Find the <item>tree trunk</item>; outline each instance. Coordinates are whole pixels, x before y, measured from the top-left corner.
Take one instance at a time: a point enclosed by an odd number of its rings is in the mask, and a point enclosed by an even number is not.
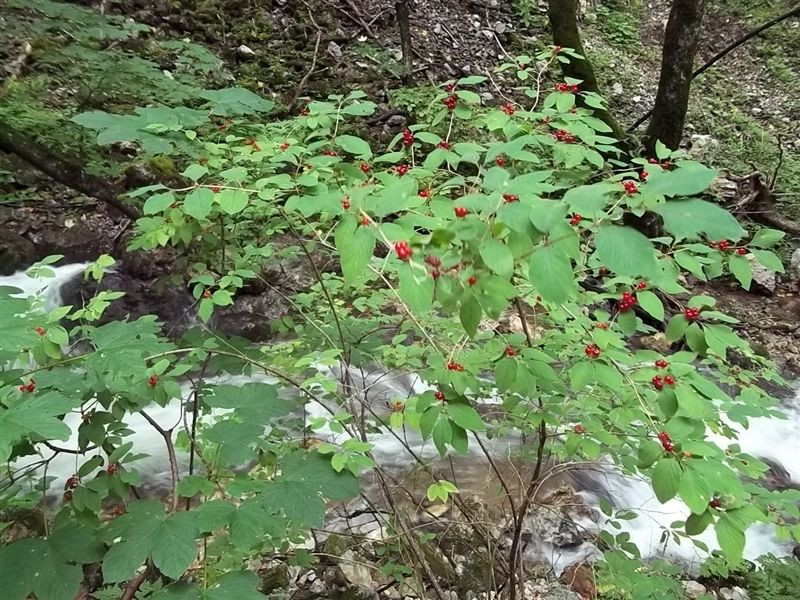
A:
[[[4,123],[0,123],[0,150],[17,156],[56,181],[79,192],[102,201],[126,216],[134,220],[140,217],[138,212],[134,207],[124,204],[119,200],[122,190],[115,184],[85,172],[82,167],[57,156],[22,135]]]
[[[586,56],[582,43],[578,23],[578,0],[550,0],[548,6],[548,15],[555,45],[573,49],[582,56]],[[600,94],[598,83],[592,66],[587,58],[581,60],[571,59],[569,63],[560,63],[562,71],[565,76],[582,80],[581,86],[583,90],[595,92]],[[593,109],[596,116],[605,122],[613,130],[613,134],[623,145],[627,145],[625,132],[613,116],[606,110]]]
[[[397,0],[395,6],[398,22],[400,36],[403,65],[403,83],[406,84],[410,83],[413,71],[413,53],[411,32],[410,25],[410,12],[408,4],[408,0]]]
[[[706,0],[674,0],[665,33],[660,78],[652,116],[645,135],[644,141],[648,156],[653,154],[656,141],[659,140],[671,149],[676,149],[680,144],[687,112],[694,60],[698,47],[701,27],[707,4]]]

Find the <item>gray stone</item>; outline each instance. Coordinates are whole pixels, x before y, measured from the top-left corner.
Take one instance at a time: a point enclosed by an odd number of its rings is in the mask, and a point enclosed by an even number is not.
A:
[[[773,295],[777,286],[777,280],[775,272],[767,269],[757,262],[751,254],[749,258],[751,264],[752,276],[752,280],[751,291],[753,291],[767,295]]]
[[[255,57],[255,51],[243,44],[236,48],[236,52],[238,57],[245,60],[249,60]]]
[[[797,283],[800,283],[800,247],[794,250],[791,256],[789,264],[789,276],[791,280]]]
[[[691,580],[683,582],[684,592],[685,598],[688,600],[694,600],[707,593],[706,587],[698,582]]]
[[[720,600],[749,600],[749,595],[747,591],[738,586],[731,588],[720,588],[719,592],[719,596]]]

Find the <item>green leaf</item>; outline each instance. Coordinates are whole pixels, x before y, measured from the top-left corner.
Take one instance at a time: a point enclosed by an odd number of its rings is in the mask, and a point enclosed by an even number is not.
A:
[[[184,198],[183,207],[183,211],[190,216],[198,220],[202,220],[206,218],[212,209],[214,198],[213,192],[208,188],[197,188],[191,192]]]
[[[546,302],[561,303],[567,300],[574,291],[574,282],[572,264],[565,251],[560,246],[545,245],[536,247],[532,253],[529,266],[529,279]]]
[[[650,315],[659,320],[664,320],[664,308],[662,302],[656,294],[648,290],[637,292],[637,299],[640,306]]]
[[[670,149],[660,140],[656,140],[655,147],[655,152],[658,159],[663,161],[669,157],[671,153]]]
[[[208,168],[202,165],[195,163],[190,165],[185,169],[181,175],[191,180],[196,182],[205,175],[208,174]]]
[[[495,382],[500,392],[504,392],[509,389],[514,385],[518,367],[518,363],[514,358],[508,357],[504,357],[495,365]]]
[[[664,221],[664,229],[680,239],[698,239],[704,234],[709,238],[715,240],[737,240],[742,238],[746,232],[731,213],[714,203],[697,199],[688,200],[671,200],[655,206],[652,210],[660,215]]]
[[[751,251],[758,263],[767,269],[779,273],[784,273],[784,268],[779,258],[773,252],[768,250],[752,249]]]
[[[729,564],[735,565],[741,562],[745,543],[745,535],[742,529],[733,521],[722,514],[715,524],[715,528],[717,540]]]
[[[274,102],[267,100],[247,89],[234,87],[214,90],[206,90],[201,93],[200,97],[209,101],[211,105],[211,109],[214,114],[228,116],[244,115],[270,111],[274,106]]]
[[[612,226],[607,226],[599,229],[595,238],[596,250],[595,254],[602,264],[619,275],[626,275],[632,277],[643,276],[647,278],[656,278],[659,272],[658,264],[655,257],[655,250],[651,242],[641,233],[630,227]]]
[[[230,215],[236,214],[242,211],[247,206],[248,200],[248,193],[242,190],[230,189],[225,189],[216,195],[216,199],[223,211]]]
[[[692,469],[688,467],[681,478],[678,492],[680,497],[684,501],[694,514],[701,514],[707,510],[712,494],[710,487],[706,479]]]
[[[569,205],[571,211],[579,214],[586,218],[593,219],[598,217],[604,214],[609,200],[608,195],[618,190],[618,184],[607,182],[601,182],[595,184],[579,186],[569,189],[564,196],[563,200]]]
[[[458,425],[468,431],[481,431],[485,429],[485,425],[475,409],[471,406],[467,404],[457,403],[451,403],[447,405],[448,413],[451,419]]]
[[[474,336],[481,319],[482,311],[480,304],[473,294],[467,294],[462,298],[460,310],[460,320],[466,332],[470,337]]]
[[[480,255],[488,267],[499,276],[508,278],[513,274],[514,264],[512,253],[506,244],[494,238],[490,238],[480,245]]]
[[[197,550],[195,537],[196,532],[192,521],[194,517],[193,513],[181,512],[171,516],[162,524],[152,552],[152,560],[163,574],[174,579],[179,578],[188,568],[197,556]]]
[[[642,469],[648,468],[656,462],[659,458],[663,456],[663,449],[661,445],[651,440],[644,440],[640,446],[638,452],[638,461],[637,466]]]
[[[399,268],[399,285],[398,292],[403,302],[407,304],[412,313],[418,316],[423,316],[429,312],[432,304],[434,291],[434,280],[424,271],[418,271],[412,267],[411,263],[405,262]]]
[[[364,140],[358,137],[350,135],[342,135],[335,138],[335,143],[346,152],[353,154],[361,158],[368,159],[373,155],[369,144]]]
[[[785,232],[777,230],[764,228],[766,229],[759,229],[748,244],[752,247],[761,248],[769,248],[775,245],[785,237]]]
[[[706,511],[699,514],[695,513],[691,514],[687,519],[685,523],[685,530],[688,535],[696,536],[703,532],[709,525],[713,523],[713,516],[709,510]]]
[[[717,171],[696,162],[682,161],[679,168],[672,170],[657,170],[651,173],[643,190],[648,194],[663,195],[670,197],[681,196],[691,196],[699,194],[707,189],[717,175]]]
[[[683,338],[690,323],[683,314],[677,314],[672,317],[669,322],[665,331],[665,335],[668,341],[673,342]]]
[[[750,262],[746,257],[736,254],[732,254],[728,260],[728,266],[730,271],[745,290],[749,290],[752,282],[752,270]]]
[[[159,213],[170,207],[175,201],[174,196],[172,192],[162,192],[164,193],[155,194],[149,197],[145,203],[143,209],[144,214],[147,215]]]
[[[346,284],[351,285],[365,274],[368,265],[373,255],[375,246],[375,238],[373,234],[368,228],[360,227],[354,229],[354,223],[349,220],[343,220],[337,229],[335,235],[335,241],[340,257],[342,271]]]
[[[680,466],[676,460],[670,457],[664,457],[659,460],[653,472],[652,479],[653,488],[657,498],[660,502],[664,503],[674,497],[678,492],[682,476],[682,471]]]

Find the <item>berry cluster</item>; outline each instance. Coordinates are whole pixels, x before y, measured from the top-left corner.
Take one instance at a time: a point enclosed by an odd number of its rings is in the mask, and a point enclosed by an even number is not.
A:
[[[395,173],[399,176],[403,176],[407,174],[410,168],[407,164],[402,164],[395,167]]]
[[[323,155],[326,156],[330,157],[334,157],[338,156],[337,152],[331,149],[327,149],[323,151]]]
[[[125,512],[123,507],[120,505],[116,505],[112,510],[112,515],[115,517],[122,515]]]
[[[509,102],[507,102],[502,105],[501,110],[506,114],[510,116],[512,116],[515,112],[515,107]]]
[[[504,167],[506,163],[505,158],[501,156],[496,156],[495,161],[496,165],[500,167]]]
[[[576,424],[573,429],[573,432],[577,434],[583,434],[587,431],[585,427],[581,424]]]
[[[718,510],[722,508],[722,502],[719,498],[715,497],[709,501],[709,507]]]
[[[391,403],[391,408],[392,412],[403,412],[404,408],[404,404],[401,400],[396,400]]]
[[[403,137],[402,144],[407,148],[411,147],[414,144],[415,140],[413,133],[409,129],[405,129],[402,133]]]
[[[425,189],[421,189],[418,193],[419,196],[426,199],[430,198],[432,194],[430,189],[428,188],[423,188]]]
[[[630,292],[626,291],[622,293],[622,297],[619,303],[619,308],[621,312],[627,311],[633,308],[637,304],[637,300],[636,295]]]
[[[80,479],[77,474],[72,476],[67,479],[65,485],[65,489],[73,489],[77,488],[80,484]]]
[[[694,321],[698,318],[700,314],[700,310],[695,308],[686,308],[683,312],[686,319],[690,321]]]
[[[626,180],[621,182],[624,188],[624,189],[627,194],[634,194],[638,192],[638,187],[635,181],[630,180]]]
[[[455,214],[457,218],[462,218],[466,217],[469,212],[469,210],[465,207],[457,206],[453,209]]]
[[[40,336],[44,336],[46,333],[46,331],[43,327],[39,326],[35,328],[35,332]]]
[[[516,354],[516,350],[511,346],[507,346],[504,352],[506,356],[511,357],[515,356]]]
[[[299,111],[299,116],[307,116],[310,114],[310,110],[308,107],[305,107]]]
[[[668,161],[664,161],[660,163],[661,168],[665,170],[669,170],[672,168],[672,164]],[[660,161],[656,158],[651,158],[647,160],[651,164],[658,165]]]
[[[413,252],[408,242],[404,241],[399,241],[394,243],[394,248],[397,255],[399,259],[404,261],[410,259],[413,253]]]
[[[451,144],[448,142],[444,140],[443,140],[438,143],[437,147],[441,149],[448,150],[452,149],[451,148]]]
[[[663,377],[657,375],[653,377],[651,381],[654,388],[659,391],[663,389],[665,385],[675,385],[676,381],[672,375],[667,375]]]
[[[502,196],[505,203],[511,203],[518,202],[519,200],[519,196],[511,194],[505,193]]]
[[[648,285],[646,281],[640,281],[636,286],[636,290],[641,291],[643,291],[647,289]]]
[[[360,162],[359,167],[362,172],[368,175],[371,171],[371,167],[367,162],[364,161]]]
[[[445,396],[443,392],[439,391],[436,391],[434,394],[435,399],[440,400],[438,401],[443,401],[445,400]]]
[[[447,364],[447,369],[453,371],[459,372],[463,372],[464,368],[462,364],[452,361]]]
[[[157,375],[153,374],[148,377],[148,385],[151,387],[155,387],[157,384],[159,379]]]
[[[665,369],[668,367],[669,363],[662,359],[660,359],[655,361],[655,366],[660,369]]]
[[[576,139],[570,132],[560,129],[552,134],[554,138],[558,141],[563,142],[569,144],[575,143]]]
[[[590,358],[594,359],[598,358],[601,354],[601,349],[595,344],[590,344],[585,347],[584,351],[586,355]]]
[[[345,196],[341,203],[343,210],[347,210],[349,209],[351,205],[349,199],[349,197]]]
[[[429,255],[425,257],[425,262],[432,267],[431,273],[432,279],[438,279],[441,275],[441,271],[438,269],[441,265],[441,260],[435,255]]]
[[[668,452],[672,452],[674,448],[674,444],[670,437],[668,433],[663,431],[658,434],[658,438],[660,441],[664,450]]]
[[[119,465],[116,463],[109,463],[106,468],[106,472],[110,475],[117,473],[119,469]]]
[[[455,91],[457,84],[456,82],[449,82],[445,87],[445,91],[452,94]]]
[[[575,226],[579,225],[582,220],[583,217],[578,213],[573,213],[570,218],[570,222],[569,220],[570,225]]]
[[[19,390],[24,393],[33,393],[36,389],[36,384],[34,379],[30,379],[30,380],[27,384],[23,384],[19,386]]]
[[[447,107],[447,109],[452,111],[456,108],[458,100],[457,96],[452,95],[447,97],[443,100],[443,104]]]
[[[562,92],[570,92],[577,93],[579,90],[579,86],[576,84],[571,84],[564,82],[560,83],[556,83],[554,87],[555,91]]]

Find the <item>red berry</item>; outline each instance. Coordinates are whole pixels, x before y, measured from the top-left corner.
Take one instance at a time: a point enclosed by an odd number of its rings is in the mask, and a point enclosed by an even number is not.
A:
[[[71,490],[68,490],[64,492],[63,496],[63,500],[66,502],[71,502],[73,497],[73,494]]]
[[[283,151],[287,150],[290,146],[291,145],[287,142],[285,142],[280,144],[279,148]]]
[[[691,321],[695,321],[699,317],[700,313],[699,309],[693,308],[686,308],[684,311],[684,315],[687,320]]]
[[[552,50],[552,54],[557,54],[561,52],[563,48],[559,45],[555,45]]]
[[[213,193],[219,193],[221,189],[221,187],[217,185],[214,185],[210,188]]]
[[[474,286],[477,282],[477,277],[473,275],[468,278],[467,282],[470,286]]]
[[[664,383],[668,385],[675,385],[676,381],[676,379],[671,375],[666,375],[664,378]]]
[[[466,217],[469,212],[468,208],[462,207],[456,206],[454,209],[455,217],[462,218]]]
[[[665,369],[667,368],[669,363],[662,359],[660,359],[655,361],[655,366],[660,369]]]
[[[716,244],[720,251],[727,251],[729,248],[730,243],[726,240],[721,241]]]
[[[647,289],[647,283],[646,281],[642,281],[638,283],[636,287],[637,290],[642,291]]]
[[[578,93],[579,89],[579,85],[577,84],[573,84],[572,83],[571,90],[574,93]]]
[[[581,424],[576,424],[573,429],[573,432],[577,434],[583,434],[587,431],[585,427]]]
[[[74,489],[78,487],[80,483],[80,478],[76,475],[74,475],[69,478],[68,478],[66,482],[65,487],[69,489]]]
[[[449,150],[451,149],[451,145],[448,141],[443,140],[438,143],[438,147],[442,149]]]
[[[457,83],[455,82],[450,82],[445,86],[445,90],[446,92],[451,93],[456,89]]]
[[[495,163],[500,167],[504,167],[506,163],[505,164],[505,159],[501,156],[497,156],[495,159]]]
[[[409,259],[412,256],[413,252],[411,248],[407,242],[403,241],[398,241],[400,242],[395,242],[394,247],[396,253],[399,259],[404,261]]]
[[[371,172],[371,166],[366,162],[362,161],[359,166],[360,169],[363,173],[368,174]]]
[[[362,216],[360,223],[363,226],[369,226],[371,223],[370,219],[366,216]]]
[[[642,181],[646,181],[646,180],[649,176],[649,172],[645,170],[643,170],[640,174],[640,178]]]
[[[46,330],[42,327],[40,326],[35,328],[35,332],[40,336],[44,336],[46,334]]]
[[[747,254],[747,249],[743,247],[741,247],[736,249],[736,253],[741,256],[743,256]]]
[[[154,387],[157,385],[158,381],[158,376],[154,374],[148,377],[148,383],[150,387]]]
[[[27,393],[33,393],[36,389],[36,385],[35,380],[31,379],[27,384],[23,384],[19,386],[19,390],[22,392]]]
[[[403,131],[403,138],[402,143],[406,148],[410,147],[414,144],[415,140],[413,133],[407,129]]]
[[[334,151],[335,150],[330,149],[327,149],[323,151],[323,155],[330,157],[335,157],[339,155]]]
[[[429,255],[424,259],[426,263],[433,267],[437,267],[441,266],[441,260],[435,255]]]
[[[438,279],[441,275],[441,273],[438,269],[434,269],[431,271],[431,275],[434,280]]]
[[[453,371],[461,372],[464,371],[464,367],[460,364],[452,361],[447,364],[447,369]]]
[[[120,505],[118,505],[114,507],[112,511],[112,515],[116,517],[122,515],[124,512],[124,508]]]
[[[664,385],[664,383],[662,377],[657,375],[652,378],[651,382],[654,388],[659,391],[663,389]]]
[[[555,91],[561,92],[565,92],[569,90],[569,84],[565,83],[556,83],[554,87]]]
[[[506,114],[510,116],[514,114],[515,112],[515,108],[510,102],[506,102],[501,108],[502,111]]]
[[[210,290],[207,289],[203,291],[203,298],[208,299],[212,298],[212,294]]]
[[[344,210],[348,210],[350,207],[351,206],[348,197],[345,197],[342,201],[341,205]]]
[[[582,216],[578,213],[573,213],[570,219],[570,225],[574,226],[579,225],[582,220]]]
[[[403,176],[408,173],[408,172],[410,168],[409,166],[405,164],[401,164],[401,165],[396,166],[395,171],[398,176]]]
[[[106,468],[106,472],[110,475],[114,474],[118,471],[119,467],[116,463],[109,463]]]
[[[649,158],[648,161],[648,163],[653,164],[658,164],[658,162],[659,162],[657,158]]]
[[[443,392],[439,391],[436,391],[434,395],[435,399],[440,400],[438,401],[443,401],[445,400],[445,396]]]
[[[718,498],[713,498],[709,503],[709,507],[718,510],[722,507],[722,503],[720,499]]]
[[[663,441],[662,444],[663,449],[668,452],[672,452],[674,449],[674,444],[670,441]]]
[[[504,352],[507,356],[512,357],[516,355],[516,353],[515,349],[511,346],[507,346]]]
[[[599,357],[601,353],[599,347],[595,344],[590,344],[585,347],[584,351],[587,356],[594,359]]]
[[[443,103],[447,108],[447,109],[452,111],[456,108],[458,100],[457,96],[451,95],[444,99]]]
[[[663,442],[665,441],[669,441],[671,440],[670,436],[666,431],[662,431],[657,436],[659,440]]]
[[[426,188],[419,191],[418,195],[423,198],[430,198],[432,194],[431,190],[427,188]]]
[[[626,291],[622,293],[622,297],[619,303],[620,311],[624,312],[633,308],[637,303],[637,299],[635,295],[630,292]]]
[[[626,193],[629,194],[633,194],[638,192],[638,186],[634,181],[630,180],[624,180],[622,184]]]

